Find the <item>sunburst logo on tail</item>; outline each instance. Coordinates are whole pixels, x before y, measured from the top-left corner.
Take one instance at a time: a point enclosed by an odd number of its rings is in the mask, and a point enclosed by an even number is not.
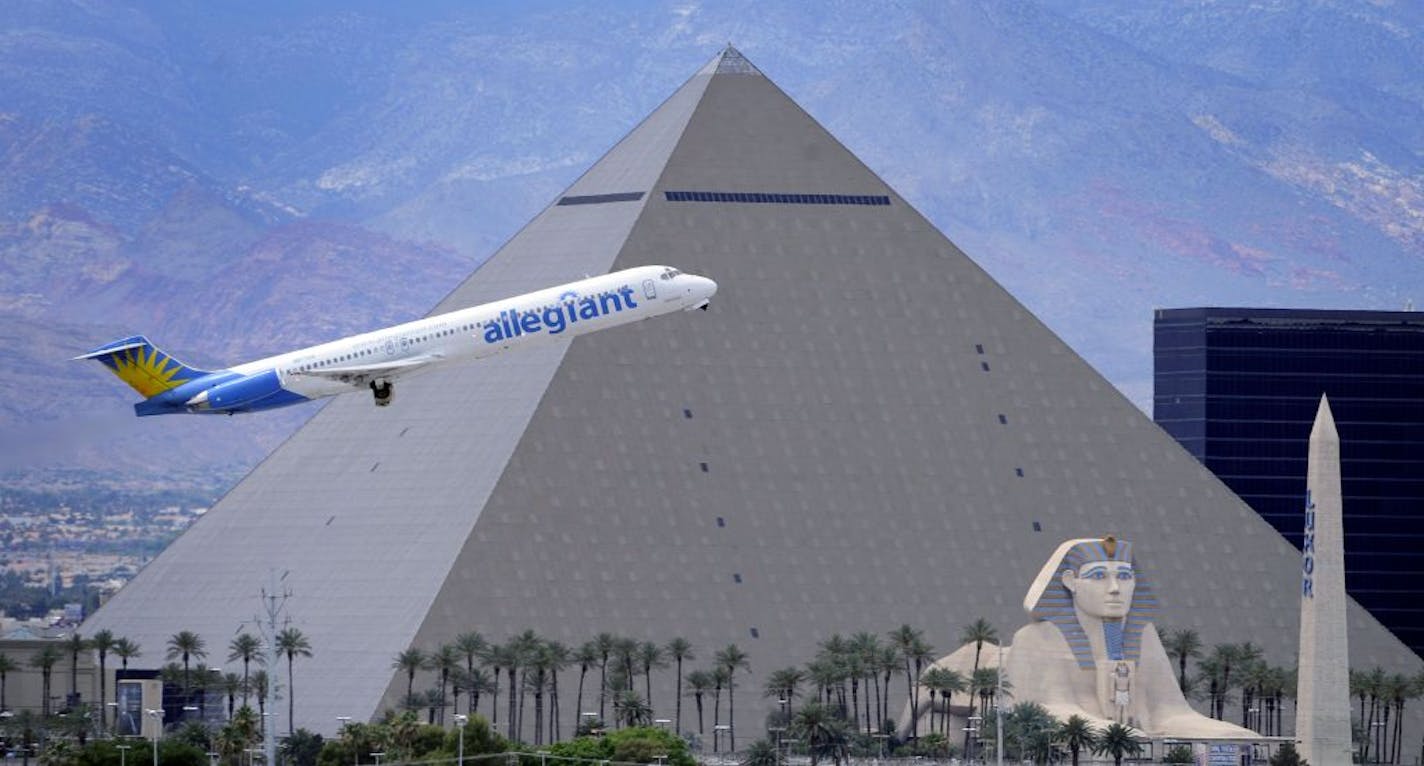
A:
[[[142,336],[133,336],[107,345],[80,356],[75,359],[93,359],[99,361],[145,398],[151,398],[209,373],[189,367],[160,350]]]
[[[114,371],[116,375],[146,398],[151,397],[187,382],[189,378],[179,376],[184,367],[153,347],[130,349],[113,355],[105,360]]]

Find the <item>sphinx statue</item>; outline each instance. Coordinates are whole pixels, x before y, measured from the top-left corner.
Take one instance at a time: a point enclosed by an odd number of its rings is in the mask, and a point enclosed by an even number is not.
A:
[[[1014,702],[1037,702],[1062,722],[1077,714],[1100,728],[1114,722],[1129,725],[1145,736],[1206,740],[1253,740],[1260,736],[1247,729],[1202,715],[1191,708],[1181,691],[1171,663],[1153,623],[1158,607],[1151,584],[1134,565],[1132,543],[1108,537],[1069,540],[1058,547],[1033,581],[1023,604],[1032,622],[1015,632],[1011,645],[1002,650],[1003,670]],[[930,666],[960,669],[975,649],[969,645]],[[902,730],[908,728],[908,715],[902,719]],[[920,705],[923,716],[929,705]]]

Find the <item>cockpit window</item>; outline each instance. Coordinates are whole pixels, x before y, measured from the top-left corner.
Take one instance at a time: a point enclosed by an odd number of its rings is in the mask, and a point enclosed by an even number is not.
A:
[[[682,274],[679,270],[669,268],[660,276],[663,281],[670,280]]]

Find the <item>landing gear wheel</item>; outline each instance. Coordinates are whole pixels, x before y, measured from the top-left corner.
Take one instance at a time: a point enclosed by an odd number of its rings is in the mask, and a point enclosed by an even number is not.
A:
[[[381,380],[370,382],[369,386],[373,393],[375,405],[383,407],[389,405],[393,397],[393,385],[389,382]]]

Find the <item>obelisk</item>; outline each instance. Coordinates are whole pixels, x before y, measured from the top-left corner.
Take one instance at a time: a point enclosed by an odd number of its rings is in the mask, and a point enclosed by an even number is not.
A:
[[[1296,734],[1302,756],[1314,766],[1351,763],[1350,701],[1348,679],[1348,656],[1339,438],[1327,399],[1323,395],[1309,439],[1303,550]]]

